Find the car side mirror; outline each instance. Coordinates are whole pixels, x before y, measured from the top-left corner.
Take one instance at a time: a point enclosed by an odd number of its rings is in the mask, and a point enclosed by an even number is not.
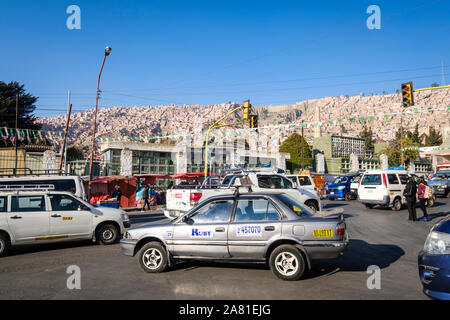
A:
[[[295,182],[293,182],[293,188],[296,189],[298,188],[298,184]]]
[[[90,208],[85,205],[81,205],[78,207],[78,211],[90,211]]]

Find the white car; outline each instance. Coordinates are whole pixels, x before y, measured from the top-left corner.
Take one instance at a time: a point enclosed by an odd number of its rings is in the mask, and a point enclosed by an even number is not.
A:
[[[0,191],[0,256],[6,253],[9,247],[24,244],[33,244],[58,242],[76,240],[91,239],[102,244],[111,244],[117,241],[130,225],[129,216],[121,209],[95,207],[68,192],[27,190],[28,191]]]
[[[225,176],[221,184],[213,187],[209,187],[207,182],[200,186],[182,186],[169,189],[166,196],[167,202],[165,213],[166,217],[173,219],[177,217],[182,213],[187,212],[197,205],[201,201],[208,199],[209,197],[228,194],[233,194],[235,191],[234,184],[237,179],[248,179],[253,192],[275,192],[284,193],[294,200],[306,205],[315,211],[322,211],[322,206],[321,201],[316,191],[312,191],[298,187],[297,183],[292,181],[285,176],[280,174],[268,172],[243,172],[236,174],[230,174]]]

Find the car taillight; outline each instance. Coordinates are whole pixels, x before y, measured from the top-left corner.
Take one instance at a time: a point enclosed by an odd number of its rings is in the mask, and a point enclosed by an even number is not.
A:
[[[346,229],[345,223],[342,223],[338,225],[336,231],[337,236],[344,236],[345,234],[345,227]]]
[[[202,193],[191,193],[190,196],[190,200],[193,201],[199,201],[201,199],[202,195]]]
[[[384,174],[382,174],[383,179],[383,183],[386,188],[387,186],[386,175]]]

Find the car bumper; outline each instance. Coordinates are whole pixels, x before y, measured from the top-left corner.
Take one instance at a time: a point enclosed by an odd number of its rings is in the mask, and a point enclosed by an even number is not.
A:
[[[418,255],[419,276],[423,286],[423,292],[430,297],[435,299],[450,300],[450,255],[432,255],[422,251]]]
[[[448,194],[448,190],[443,188],[434,188],[434,194],[438,197],[444,197]]]
[[[327,198],[337,199],[344,198],[345,196],[345,191],[340,191],[342,190],[335,192],[332,194],[328,192],[327,193]]]
[[[349,242],[347,234],[344,241],[308,241],[303,243],[302,245],[305,250],[309,256],[311,260],[318,259],[334,259],[338,258],[344,254],[348,247]]]
[[[129,256],[134,256],[135,252],[135,248],[137,243],[137,240],[126,239],[122,239],[120,242],[122,253],[123,254]]]
[[[361,203],[366,204],[371,204],[384,205],[388,205],[390,202],[390,196],[384,196],[382,200],[377,200],[363,199],[359,199]]]

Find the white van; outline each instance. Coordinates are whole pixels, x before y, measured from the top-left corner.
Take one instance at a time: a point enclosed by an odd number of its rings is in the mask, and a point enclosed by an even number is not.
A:
[[[408,174],[407,170],[367,170],[363,175],[360,181],[358,189],[358,199],[368,208],[372,208],[376,205],[386,206],[390,206],[393,210],[397,211],[401,210],[406,201],[403,195],[403,191],[407,182]]]
[[[314,182],[314,181],[310,175],[286,175],[286,177],[296,183],[299,188],[305,189],[314,193],[317,193],[318,190]]]
[[[59,191],[70,192],[79,198],[86,200],[86,196],[82,178],[79,176],[50,176],[30,176],[22,177],[0,178],[0,190],[6,188],[13,186],[21,186],[25,185],[29,186],[38,185],[46,185],[50,184],[54,186],[54,191]]]

